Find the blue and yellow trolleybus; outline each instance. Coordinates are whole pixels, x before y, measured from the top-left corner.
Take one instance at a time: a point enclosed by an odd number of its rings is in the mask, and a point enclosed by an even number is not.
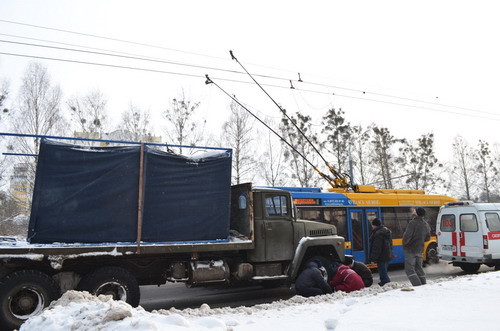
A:
[[[318,221],[336,225],[339,235],[345,237],[345,249],[346,253],[354,256],[355,260],[369,264],[370,247],[371,221],[377,217],[392,231],[393,239],[393,248],[394,258],[390,263],[404,263],[404,258],[402,243],[402,236],[411,217],[410,212],[410,207],[423,207],[426,211],[426,219],[431,227],[431,239],[424,245],[424,262],[438,261],[435,229],[437,215],[441,206],[448,202],[453,202],[458,200],[448,196],[427,194],[421,190],[396,190],[378,189],[373,186],[362,186],[358,185],[355,191],[347,191],[341,188],[330,188],[328,193],[316,188],[283,187],[291,192],[298,212],[298,218]]]

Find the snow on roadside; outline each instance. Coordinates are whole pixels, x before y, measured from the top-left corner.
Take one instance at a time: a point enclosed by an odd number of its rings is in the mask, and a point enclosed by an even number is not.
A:
[[[26,330],[40,331],[53,330],[118,330],[122,331],[135,330],[269,330],[334,330],[338,331],[351,330],[421,330],[425,328],[444,330],[466,330],[486,328],[495,329],[496,323],[493,317],[496,316],[497,298],[495,289],[500,288],[500,272],[490,272],[477,275],[472,275],[436,280],[425,286],[412,288],[405,284],[391,284],[382,288],[376,286],[348,294],[340,292],[311,298],[296,296],[290,299],[251,307],[223,308],[211,309],[206,303],[197,309],[174,309],[147,312],[140,307],[134,308],[123,302],[111,300],[108,296],[94,297],[85,292],[68,291],[41,314],[29,320],[21,327],[21,331]]]

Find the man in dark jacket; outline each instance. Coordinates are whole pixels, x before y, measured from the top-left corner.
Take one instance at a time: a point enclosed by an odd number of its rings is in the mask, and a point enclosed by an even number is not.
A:
[[[378,271],[380,280],[379,285],[382,286],[390,282],[390,279],[388,275],[388,267],[389,261],[391,261],[393,256],[392,249],[392,234],[390,230],[386,227],[381,225],[381,221],[376,217],[372,222],[372,230],[370,252],[370,261],[377,264]]]
[[[405,271],[412,285],[415,286],[426,284],[425,274],[422,266],[423,262],[422,256],[424,243],[430,239],[430,226],[423,218],[426,214],[425,209],[420,207],[416,208],[411,208],[410,211],[413,217],[409,223],[403,235],[403,246],[405,258]]]
[[[308,297],[325,294],[334,292],[325,279],[320,269],[322,266],[320,261],[315,260],[308,263],[305,268],[297,278],[295,284],[296,293],[301,296]]]
[[[358,274],[362,279],[365,287],[370,287],[373,283],[373,276],[371,271],[364,263],[356,261],[350,256],[346,255],[345,257],[344,264],[348,266]]]

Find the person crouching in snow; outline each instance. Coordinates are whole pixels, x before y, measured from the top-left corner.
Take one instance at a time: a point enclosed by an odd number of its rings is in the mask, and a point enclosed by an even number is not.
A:
[[[358,274],[362,279],[365,287],[370,287],[373,283],[373,277],[372,272],[364,263],[360,262],[354,260],[353,257],[349,256],[345,256],[344,264],[348,266]]]
[[[319,260],[315,260],[308,263],[305,268],[297,278],[295,284],[296,293],[301,296],[308,297],[325,294],[333,292],[331,287],[328,284],[323,275],[321,271],[322,264]]]
[[[330,282],[329,283],[332,288],[336,291],[350,292],[362,289],[365,287],[362,278],[353,270],[349,266],[338,263],[334,263],[332,267],[335,273]]]

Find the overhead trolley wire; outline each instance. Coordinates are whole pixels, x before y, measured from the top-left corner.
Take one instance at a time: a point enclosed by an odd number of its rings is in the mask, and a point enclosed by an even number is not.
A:
[[[298,73],[299,80],[273,76],[254,74],[260,77],[280,80],[284,80],[296,83],[301,83],[314,85],[329,88],[365,94],[369,94],[387,98],[392,98],[442,107],[450,108],[454,108],[467,111],[475,112],[492,115],[498,115],[497,113],[489,112],[476,109],[458,106],[454,105],[444,104],[394,95],[375,92],[364,89],[360,89],[350,88],[328,84],[318,83],[311,81],[303,80],[300,73]],[[31,24],[0,19],[0,22],[49,30],[72,34],[80,35],[95,38],[148,47],[160,49],[211,58],[226,60],[226,58],[219,57],[193,52],[186,51],[150,44],[138,42],[115,38],[91,34],[74,31]],[[209,68],[213,70],[220,70],[225,71],[225,69],[217,68]],[[196,65],[179,64],[179,65],[196,66]],[[241,72],[234,72],[240,74],[245,74]],[[128,54],[130,53],[117,52],[124,54]],[[85,46],[76,46],[79,47],[87,47]],[[16,38],[24,38],[18,36]],[[203,66],[198,67],[203,68]]]
[[[221,57],[217,57],[193,52],[179,50],[165,47],[161,46],[138,42],[115,38],[96,35],[92,34],[84,33],[68,30],[48,27],[25,23],[17,22],[8,20],[0,19],[0,22],[24,26],[34,27],[36,28],[55,31],[84,36],[106,40],[119,42],[141,46],[143,46],[171,51],[194,55],[214,58],[221,59],[225,59]]]
[[[389,94],[375,92],[364,89],[358,89],[326,84],[318,83],[311,81],[303,80],[300,73],[298,73],[299,80],[273,76],[255,74],[256,76],[273,79],[290,81],[293,87],[292,82],[308,84],[330,88],[365,94],[369,94],[387,98],[392,98],[414,102],[422,103],[441,107],[452,108],[468,111],[492,115],[498,115],[497,113],[489,112],[471,108],[433,102]],[[186,51],[150,44],[138,42],[115,38],[91,34],[68,30],[37,25],[0,19],[0,22],[49,30],[72,34],[80,35],[95,38],[148,47],[183,53],[217,59],[226,60],[225,58],[212,56],[210,55]],[[209,69],[226,71],[225,69],[217,68],[211,68]],[[178,65],[196,66],[198,65],[180,64]],[[78,47],[83,47],[90,48],[92,47],[80,46],[75,45]],[[117,52],[117,53],[128,54],[130,55],[130,53]],[[13,36],[19,38],[25,38],[27,37]],[[241,72],[235,72],[233,73],[244,74]],[[204,68],[203,66],[199,66],[200,68]]]
[[[282,141],[292,149],[296,153],[317,172],[329,183],[334,187],[335,180],[330,177],[322,172],[310,161],[301,153],[290,143],[279,134],[266,123],[253,113],[234,96],[230,94],[221,87],[216,83],[207,75],[205,75],[206,79],[205,84],[209,85],[210,84],[214,85],[224,93],[256,119],[273,133]]]
[[[126,69],[168,74],[199,78],[204,77],[201,73],[200,75],[184,73],[155,69],[144,68],[129,66],[77,60],[43,56],[16,53],[0,52],[0,54],[10,56],[23,57],[81,64],[108,67],[122,69]],[[408,107],[459,115],[485,119],[489,119],[497,121],[500,119],[452,111],[422,106],[374,99],[373,98],[359,97],[350,95],[306,89],[295,87],[293,88],[298,91],[327,95],[330,95],[364,101],[381,103],[385,104]],[[34,44],[40,47],[50,48],[103,55],[115,57],[121,57],[136,60],[140,60],[192,67],[200,69],[209,69],[223,71],[229,73],[246,74],[243,72],[212,67],[208,67],[170,61],[156,60],[130,56],[124,56],[108,53],[104,53],[51,46]],[[238,83],[251,84],[251,82],[234,79],[224,78],[218,78],[216,79]],[[286,81],[290,80],[283,78],[256,74],[255,76],[266,78],[277,79]],[[290,87],[274,84],[261,84],[265,86],[286,89]],[[31,46],[33,44],[1,40],[1,42]],[[463,110],[473,111],[492,115],[496,116],[500,116],[499,114],[485,112],[464,108]],[[321,86],[323,84],[308,83]],[[322,87],[329,87],[327,84]]]

